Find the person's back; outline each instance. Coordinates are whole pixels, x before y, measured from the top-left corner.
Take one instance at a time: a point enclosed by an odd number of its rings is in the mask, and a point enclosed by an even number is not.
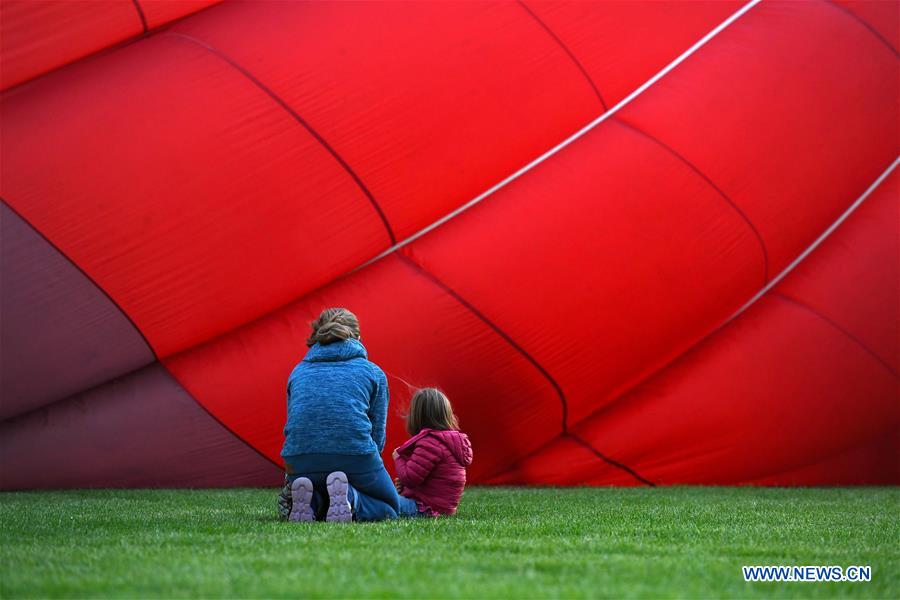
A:
[[[383,447],[385,432],[383,426],[387,411],[386,390],[386,379],[381,369],[367,360],[366,350],[358,340],[352,338],[323,345],[317,343],[311,347],[305,357],[293,370],[288,381],[288,416],[284,431],[285,441],[282,452],[283,457],[312,454],[365,455],[376,453]]]

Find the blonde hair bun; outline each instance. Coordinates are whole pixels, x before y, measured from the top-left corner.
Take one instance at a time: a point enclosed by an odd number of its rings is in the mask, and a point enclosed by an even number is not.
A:
[[[357,317],[350,311],[344,308],[330,308],[323,311],[318,318],[311,323],[312,332],[307,341],[308,347],[317,344],[325,345],[335,342],[350,339],[360,339],[360,329]]]

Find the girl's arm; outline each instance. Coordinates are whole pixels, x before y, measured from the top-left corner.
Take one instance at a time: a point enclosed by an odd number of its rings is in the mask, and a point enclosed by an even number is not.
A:
[[[395,461],[398,478],[405,487],[416,487],[422,484],[442,458],[442,454],[438,444],[426,436],[419,441],[410,456],[406,458],[399,456]]]
[[[377,447],[379,454],[383,452],[386,438],[386,422],[388,410],[389,398],[389,393],[387,380],[385,374],[381,369],[376,367],[376,388],[373,397],[370,402],[369,415],[372,426],[372,437]]]

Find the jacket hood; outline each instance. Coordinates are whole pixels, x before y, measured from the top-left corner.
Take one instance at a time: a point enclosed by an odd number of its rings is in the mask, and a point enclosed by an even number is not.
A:
[[[426,428],[411,438],[397,450],[402,454],[408,449],[407,453],[411,451],[412,446],[421,438],[430,435],[445,445],[454,457],[462,466],[467,467],[472,463],[473,455],[471,444],[466,434],[456,430],[434,430]]]
[[[356,358],[362,358],[367,359],[367,351],[360,341],[353,338],[324,345],[317,343],[310,347],[303,360],[307,362],[325,362],[344,361]]]
[[[453,430],[440,430],[431,432],[433,436],[439,439],[450,451],[463,467],[467,467],[472,463],[473,455],[471,444],[467,435],[459,431]]]

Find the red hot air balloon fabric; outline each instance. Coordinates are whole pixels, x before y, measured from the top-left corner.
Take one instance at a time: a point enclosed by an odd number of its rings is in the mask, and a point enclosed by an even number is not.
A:
[[[748,484],[759,486],[900,483],[898,174],[900,3],[875,1],[599,2],[332,3],[328,2],[2,2],[2,95],[0,99],[0,307],[0,451],[2,488],[278,485],[287,375],[304,353],[309,321],[327,306],[348,306],[359,316],[368,353],[388,374],[392,397],[387,451],[404,441],[401,414],[413,386],[439,385],[448,393],[479,457],[469,471],[470,483],[590,485]]]

